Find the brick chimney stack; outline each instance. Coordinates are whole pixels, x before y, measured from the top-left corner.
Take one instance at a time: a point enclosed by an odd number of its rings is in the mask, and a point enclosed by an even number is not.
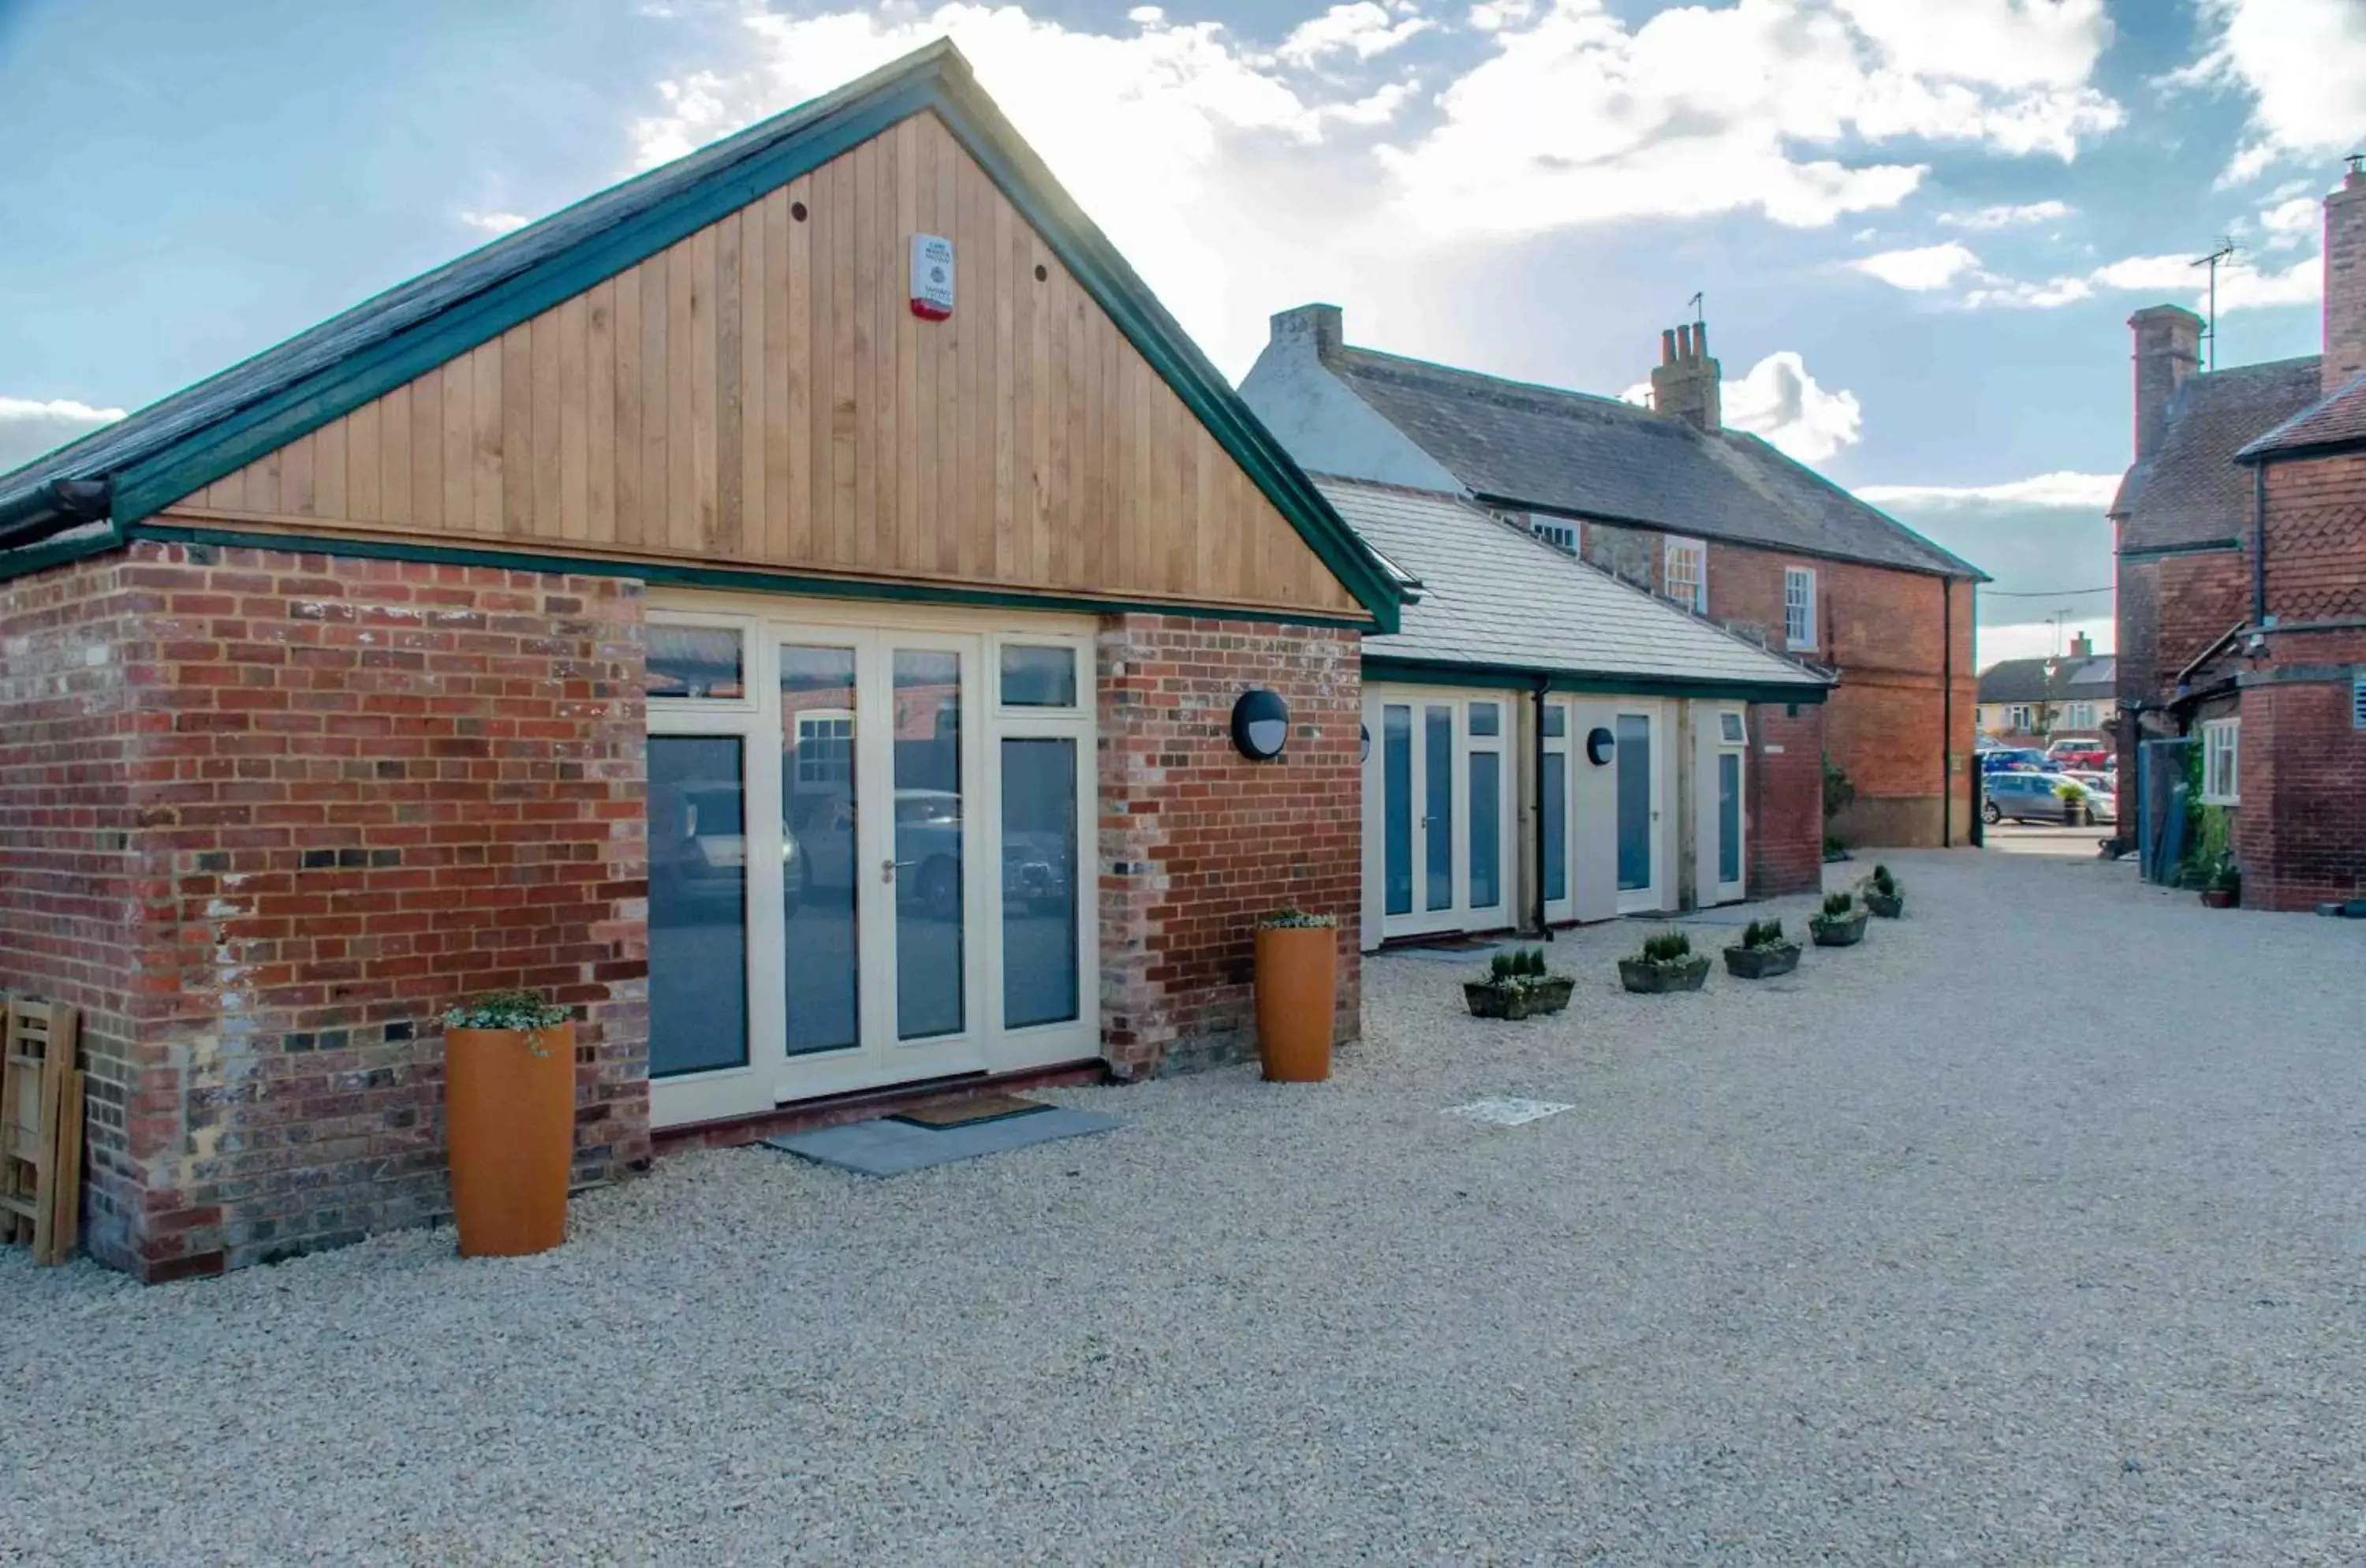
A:
[[[2202,318],[2182,307],[2162,305],[2140,310],[2127,322],[2134,335],[2135,387],[2135,456],[2138,462],[2148,457],[2158,444],[2168,406],[2177,390],[2198,367]]]
[[[2070,645],[2070,657],[2075,660],[2090,660],[2093,656],[2093,645],[2090,636],[2082,633],[2073,635]]]
[[[2344,182],[2325,200],[2324,299],[2322,389],[2329,393],[2366,371],[2366,154],[2351,154]]]
[[[1662,332],[1662,359],[1650,375],[1654,410],[1662,415],[1684,420],[1705,432],[1714,433],[1721,429],[1721,366],[1707,354],[1706,322],[1697,321]]]

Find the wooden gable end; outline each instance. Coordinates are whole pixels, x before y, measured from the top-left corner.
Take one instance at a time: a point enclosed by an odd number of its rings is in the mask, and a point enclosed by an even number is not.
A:
[[[569,554],[1362,618],[1359,604],[932,113],[919,113],[655,254],[165,508],[183,520]],[[948,321],[924,321],[910,310],[908,254],[915,231],[952,238],[957,254],[957,306]]]

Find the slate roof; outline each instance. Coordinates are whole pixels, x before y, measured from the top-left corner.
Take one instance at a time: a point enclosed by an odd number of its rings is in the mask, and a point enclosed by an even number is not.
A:
[[[2247,461],[2285,453],[2366,444],[2366,375],[2360,375],[2246,446],[2236,455],[2237,461]]]
[[[1986,581],[1984,573],[1757,438],[1732,429],[1711,434],[1617,400],[1521,383],[1352,346],[1324,355],[1324,366],[1478,495],[1515,504],[1832,558]]]
[[[2111,699],[2115,693],[2116,660],[2109,657],[2085,660],[2032,658],[2000,660],[1979,675],[1977,701],[1982,704],[2064,700],[2069,698]]]
[[[1831,681],[1622,581],[1455,496],[1317,475],[1314,480],[1341,516],[1374,548],[1420,581],[1420,596],[1403,607],[1399,633],[1364,638],[1364,655],[1531,673],[1731,684],[1738,688],[1782,688],[1816,701]]]
[[[2250,525],[2252,476],[2233,460],[2245,445],[2317,401],[2321,394],[2319,357],[2306,356],[2200,374],[2189,378],[2170,401],[2155,452],[2126,471],[2110,513],[2124,519],[2120,543],[2122,551],[2239,538]]]

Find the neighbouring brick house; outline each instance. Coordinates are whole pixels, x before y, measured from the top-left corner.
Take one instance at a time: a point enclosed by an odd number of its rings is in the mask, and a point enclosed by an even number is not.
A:
[[[2103,738],[2115,721],[2116,662],[2112,657],[2095,658],[2090,637],[2074,636],[2067,656],[2002,660],[1979,673],[1977,719],[1980,735],[2017,747],[2042,746],[2059,737]]]
[[[1285,904],[1339,917],[1342,1036],[1358,1019],[1360,633],[1396,629],[1398,587],[1018,139],[950,47],[939,46],[498,241],[0,480],[0,984],[78,1006],[90,1084],[86,1243],[98,1258],[150,1280],[220,1271],[442,1213],[441,1010],[466,994],[524,984],[578,1010],[579,1179],[599,1182],[648,1161],[655,1140],[756,1136],[790,1108],[920,1082],[1013,1082],[1089,1068],[1132,1077],[1247,1043],[1252,922]],[[1279,694],[1291,714],[1283,756],[1251,763],[1228,736],[1233,703],[1255,687]],[[948,317],[928,273],[926,235],[951,240],[959,286]]]
[[[1852,777],[1857,798],[1833,829],[1855,843],[1902,846],[1967,842],[1977,802],[1968,761],[1975,741],[1974,598],[1984,574],[1756,437],[1722,425],[1719,368],[1697,323],[1662,334],[1662,363],[1651,371],[1654,408],[1477,374],[1346,344],[1339,309],[1318,303],[1273,316],[1269,344],[1240,387],[1243,398],[1308,470],[1457,494],[1529,525],[1540,536],[1690,610],[1839,676],[1824,716],[1826,749]]]
[[[2183,736],[2200,742],[2203,804],[2229,810],[2246,906],[2290,910],[2366,896],[2366,177],[2354,158],[2345,181],[2325,201],[2324,350],[2321,355],[2197,374],[2201,321],[2187,310],[2162,305],[2135,314],[2135,457],[2113,505],[2119,548],[2119,730],[2125,810],[2136,810],[2135,758],[2143,739]]]

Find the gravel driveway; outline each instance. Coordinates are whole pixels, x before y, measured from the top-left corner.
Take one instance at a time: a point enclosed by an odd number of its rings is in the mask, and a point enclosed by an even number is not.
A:
[[[1061,1097],[1130,1118],[1118,1134],[873,1184],[749,1149],[668,1160],[654,1178],[580,1202],[572,1245],[537,1260],[459,1263],[448,1232],[410,1234],[225,1280],[141,1291],[93,1269],[0,1261],[10,1481],[0,1492],[0,1560],[70,1563],[1619,1562],[2333,1562],[2366,1558],[2360,1271],[2366,1129],[2359,982],[2366,927],[2310,918],[2210,913],[2093,863],[1900,855],[1912,916],[1775,984],[1651,999],[1617,993],[1609,962],[1641,932],[1600,927],[1557,945],[1584,982],[1561,1020],[1482,1026],[1460,1014],[1458,964],[1393,957],[1369,969],[1368,1037],[1324,1088],[1266,1088],[1244,1069]],[[1516,1128],[1477,1126],[1440,1109],[1484,1094],[1572,1102],[1571,1111]]]

